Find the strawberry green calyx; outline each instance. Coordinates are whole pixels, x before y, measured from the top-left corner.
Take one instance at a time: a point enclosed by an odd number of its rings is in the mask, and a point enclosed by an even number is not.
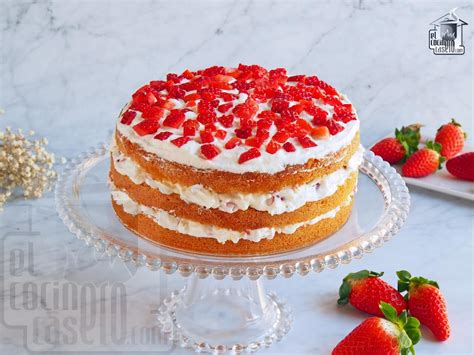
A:
[[[417,151],[420,139],[420,125],[415,124],[405,127],[400,128],[402,129],[395,129],[395,136],[396,138],[404,148],[406,153],[405,154],[404,160]]]
[[[438,283],[435,281],[427,279],[423,277],[412,277],[410,273],[405,270],[401,270],[396,273],[399,279],[398,282],[398,291],[401,292],[408,291],[409,293],[412,289],[420,286],[426,284],[433,286],[439,289]]]
[[[367,270],[362,270],[355,273],[350,273],[344,278],[342,283],[339,289],[339,298],[337,302],[340,305],[344,305],[349,302],[349,298],[352,288],[351,282],[364,279],[370,277],[379,277],[383,275],[383,272],[379,273]]]
[[[395,324],[399,328],[400,332],[398,337],[401,355],[405,355],[410,353],[415,354],[414,345],[418,343],[421,338],[420,323],[417,318],[408,316],[407,311],[403,311],[399,316],[394,307],[387,303],[381,301],[380,305],[380,309],[384,315],[386,319]]]
[[[432,150],[438,153],[439,157],[439,162],[438,169],[441,169],[442,165],[442,164],[446,159],[445,157],[441,156],[441,151],[442,145],[439,143],[431,141],[426,141],[426,143],[425,144],[427,148]]]

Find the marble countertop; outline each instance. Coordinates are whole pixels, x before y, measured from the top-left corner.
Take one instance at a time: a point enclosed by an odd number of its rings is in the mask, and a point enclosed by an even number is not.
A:
[[[169,72],[218,64],[258,63],[268,67],[284,66],[294,73],[316,73],[348,95],[357,107],[361,119],[363,144],[369,145],[398,126],[415,122],[424,122],[428,133],[454,116],[473,138],[473,4],[469,1],[341,1],[122,1],[102,0],[80,1],[0,1],[0,106],[7,112],[0,120],[0,129],[9,126],[33,130],[50,140],[50,149],[58,155],[70,158],[98,143],[109,139],[115,118],[132,91],[143,83]],[[152,323],[152,310],[166,294],[184,284],[183,278],[131,267],[98,254],[71,235],[57,216],[52,193],[36,201],[14,201],[0,214],[2,319],[0,323],[0,354],[25,354],[32,350],[66,353],[72,350],[133,352],[143,350],[179,353],[187,352],[155,339],[143,339],[142,325]],[[373,254],[336,269],[303,277],[265,281],[265,285],[287,299],[294,311],[294,327],[282,342],[262,353],[325,354],[366,316],[351,309],[338,310],[335,302],[340,281],[347,273],[364,268],[386,272],[386,279],[395,284],[395,271],[404,268],[439,281],[447,300],[453,331],[449,341],[439,344],[425,331],[425,338],[417,347],[417,354],[473,354],[473,203],[464,200],[411,187],[412,208],[408,221],[396,238]],[[115,335],[101,323],[102,317],[91,318],[82,314],[85,307],[63,310],[61,284],[81,285],[79,300],[89,299],[86,292],[94,293],[94,301],[85,305],[88,314],[106,314],[123,292],[131,306],[127,308],[127,336],[135,340],[127,345],[108,344],[106,340]],[[458,15],[470,25],[464,26],[465,55],[460,56],[436,56],[428,48],[429,24],[456,6]],[[111,291],[106,282],[122,281],[123,288]],[[26,299],[33,299],[37,307],[28,310]]]

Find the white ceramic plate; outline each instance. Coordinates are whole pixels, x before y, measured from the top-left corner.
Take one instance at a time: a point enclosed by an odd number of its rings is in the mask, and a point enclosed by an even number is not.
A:
[[[434,174],[421,178],[413,178],[403,177],[403,178],[407,184],[427,189],[474,201],[474,183],[469,181],[460,180],[451,175],[446,169],[443,163],[443,168]],[[464,149],[460,154],[464,152],[474,151],[474,146],[465,145]],[[393,166],[401,176],[401,164],[393,165]],[[433,140],[433,138],[427,137],[422,137],[421,142],[423,143],[427,140]],[[394,135],[392,134],[385,136],[390,138]],[[374,142],[370,147],[376,143]]]

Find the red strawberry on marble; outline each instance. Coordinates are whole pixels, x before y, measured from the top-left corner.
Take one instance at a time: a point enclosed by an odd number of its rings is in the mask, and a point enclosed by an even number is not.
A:
[[[406,177],[410,177],[417,178],[427,176],[436,172],[441,166],[445,159],[439,153],[441,149],[441,145],[438,143],[434,143],[428,140],[425,147],[420,150],[416,151],[413,155],[410,156],[402,167],[402,175]]]
[[[418,318],[421,323],[429,328],[439,341],[444,341],[448,339],[450,335],[450,326],[448,318],[446,302],[444,297],[439,288],[437,282],[421,277],[412,277],[408,271],[403,270],[396,272],[399,278],[398,285],[398,290],[401,292],[407,291],[407,301],[410,314]]]
[[[331,355],[367,355],[371,354],[376,355],[405,355],[409,353],[415,354],[414,346],[421,338],[421,334],[419,328],[420,323],[415,317],[408,317],[407,312],[403,311],[398,317],[396,310],[392,306],[382,301],[379,308],[386,318],[372,317],[365,320],[343,339],[332,351]]]
[[[344,278],[339,290],[339,295],[338,304],[343,305],[349,303],[354,307],[364,312],[374,315],[382,317],[383,314],[379,306],[382,301],[391,304],[399,314],[407,308],[406,303],[402,295],[394,288],[380,278],[384,274],[366,270],[362,270],[358,272],[349,274]]]
[[[448,160],[446,164],[447,171],[457,178],[469,181],[474,181],[474,152],[468,152],[463,154],[462,154]]]
[[[463,148],[465,139],[467,135],[462,129],[461,125],[452,118],[451,122],[441,126],[438,130],[435,138],[435,142],[441,144],[441,149],[440,154],[447,159],[451,158],[458,154]]]
[[[389,137],[383,139],[374,145],[371,149],[373,153],[379,156],[384,160],[391,164],[395,164],[407,158],[417,150],[420,139],[420,125],[412,125],[407,127],[403,127],[395,130],[395,137]]]

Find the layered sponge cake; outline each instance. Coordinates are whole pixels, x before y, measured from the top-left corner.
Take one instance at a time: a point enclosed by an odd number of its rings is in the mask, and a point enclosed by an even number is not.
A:
[[[351,213],[362,154],[359,139],[359,122],[354,108],[345,96],[317,77],[301,75],[289,76],[284,68],[268,70],[256,65],[239,65],[238,68],[212,67],[194,72],[187,70],[180,74],[168,74],[165,79],[153,81],[137,90],[122,111],[118,120],[111,150],[110,182],[113,208],[121,222],[129,229],[145,239],[176,249],[209,254],[242,255],[262,255],[302,248],[328,237],[343,226]]]

